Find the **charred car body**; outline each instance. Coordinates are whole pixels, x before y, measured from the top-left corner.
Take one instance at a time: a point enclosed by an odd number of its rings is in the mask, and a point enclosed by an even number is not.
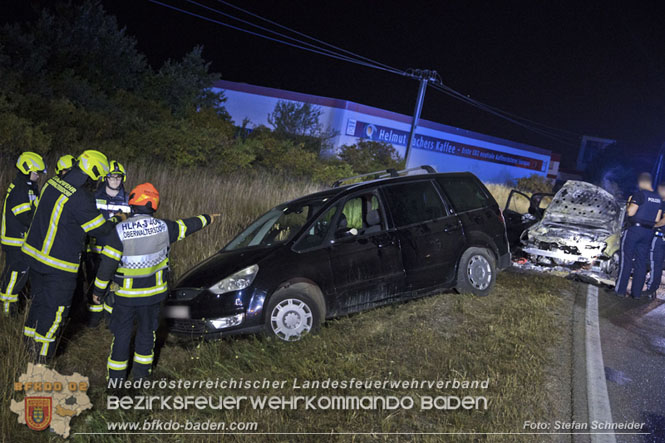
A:
[[[487,296],[493,285],[497,271],[510,266],[511,261],[502,214],[495,200],[481,182],[471,173],[440,174],[428,167],[422,167],[428,173],[402,176],[395,170],[376,180],[336,187],[277,206],[259,218],[220,251],[186,273],[171,292],[165,310],[171,332],[181,335],[214,337],[224,334],[266,331],[286,341],[296,340],[328,318],[438,292],[445,287]]]
[[[600,187],[584,182],[571,180],[565,183],[553,198],[548,207],[544,210],[540,219],[535,221],[521,234],[520,241],[523,253],[527,255],[533,263],[541,265],[556,265],[583,269],[600,273],[610,277],[615,274],[618,263],[618,253],[625,209],[625,204],[617,200],[609,193]]]

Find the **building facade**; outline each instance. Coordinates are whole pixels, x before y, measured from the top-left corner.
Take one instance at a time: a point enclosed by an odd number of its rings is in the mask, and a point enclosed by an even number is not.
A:
[[[560,159],[549,150],[421,119],[415,134],[414,143],[408,167],[432,165],[440,172],[471,171],[485,182],[501,183],[533,175],[555,178]],[[220,81],[215,84],[215,89],[223,92],[226,99],[225,106],[237,126],[248,120],[251,127],[268,124],[268,116],[281,100],[317,105],[321,111],[320,122],[325,128],[333,130],[336,135],[332,140],[333,154],[342,146],[354,144],[361,140],[370,140],[390,143],[403,158],[408,142],[412,117],[389,111],[348,101],[228,81]]]

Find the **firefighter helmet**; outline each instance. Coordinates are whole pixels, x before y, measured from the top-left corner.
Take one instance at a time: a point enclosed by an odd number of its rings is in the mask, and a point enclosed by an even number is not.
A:
[[[111,175],[122,175],[123,181],[124,183],[126,180],[126,172],[124,166],[116,160],[112,160],[110,163],[110,168],[107,177]]]
[[[108,174],[109,170],[109,163],[107,157],[101,152],[94,150],[86,150],[78,157],[78,165],[81,170],[93,180],[96,181]]]
[[[60,157],[57,162],[55,168],[55,172],[59,175],[62,171],[71,169],[74,166],[75,158],[74,156],[68,154]]]
[[[28,176],[31,172],[43,173],[47,172],[46,165],[41,155],[33,152],[23,152],[18,158],[16,165],[20,172]]]
[[[158,209],[160,197],[159,198],[159,193],[151,183],[144,183],[137,186],[130,192],[129,199],[129,206],[145,206],[155,211]]]

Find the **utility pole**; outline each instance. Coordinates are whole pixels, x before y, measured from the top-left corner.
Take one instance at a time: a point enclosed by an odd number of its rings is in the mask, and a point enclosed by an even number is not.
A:
[[[433,70],[425,70],[413,69],[408,71],[408,75],[412,78],[419,80],[420,84],[417,97],[407,148],[406,146],[405,158],[406,168],[410,167],[410,158],[415,137],[415,133],[421,113],[427,86],[429,81],[437,82],[440,81],[439,74]]]

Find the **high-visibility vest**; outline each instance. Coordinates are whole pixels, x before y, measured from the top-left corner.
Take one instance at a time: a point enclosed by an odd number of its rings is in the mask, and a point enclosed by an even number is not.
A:
[[[120,278],[140,278],[149,277],[164,269],[168,268],[168,257],[170,242],[167,224],[163,221],[148,215],[136,215],[117,225],[116,229],[119,237],[123,244],[122,256],[115,275]]]

